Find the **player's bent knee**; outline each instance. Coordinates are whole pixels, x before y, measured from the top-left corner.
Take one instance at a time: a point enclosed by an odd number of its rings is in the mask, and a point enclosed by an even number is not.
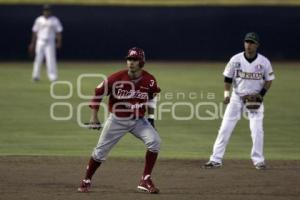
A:
[[[161,141],[160,137],[154,137],[156,138],[152,138],[154,139],[146,143],[147,149],[152,152],[159,152],[160,150]]]
[[[94,150],[92,154],[92,156],[95,161],[102,162],[106,160],[106,154],[101,152],[101,151]]]

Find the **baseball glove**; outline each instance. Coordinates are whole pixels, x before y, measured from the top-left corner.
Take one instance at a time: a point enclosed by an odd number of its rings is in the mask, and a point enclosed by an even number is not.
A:
[[[255,110],[259,109],[263,101],[263,99],[261,95],[259,94],[255,94],[251,95],[246,95],[242,97],[241,97],[246,108],[250,110]]]

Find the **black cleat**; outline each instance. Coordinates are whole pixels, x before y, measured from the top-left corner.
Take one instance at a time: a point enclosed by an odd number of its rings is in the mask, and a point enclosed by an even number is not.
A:
[[[222,167],[222,163],[220,163],[212,161],[208,161],[208,162],[204,164],[203,168],[208,169],[221,168]]]
[[[265,170],[267,168],[265,163],[263,162],[256,164],[255,167],[257,170]]]

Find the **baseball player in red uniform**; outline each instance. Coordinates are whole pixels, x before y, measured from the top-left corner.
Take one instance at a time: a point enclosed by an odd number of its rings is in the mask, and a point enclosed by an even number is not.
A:
[[[155,95],[161,91],[157,84],[156,79],[149,73],[143,69],[145,62],[145,54],[142,49],[135,47],[129,50],[126,58],[127,62],[127,69],[114,73],[96,87],[94,97],[91,101],[90,107],[92,111],[90,122],[91,127],[100,123],[98,117],[99,104],[104,96],[109,96],[109,108],[110,114],[104,125],[98,142],[92,154],[87,166],[85,176],[78,189],[79,192],[88,192],[91,185],[91,180],[93,175],[97,169],[106,159],[109,152],[113,147],[128,131],[138,138],[143,141],[147,149],[145,157],[145,164],[144,171],[137,189],[141,191],[152,193],[158,193],[159,189],[155,187],[151,178],[151,173],[157,159],[160,148],[161,140],[154,126],[154,112],[156,105],[156,99]],[[146,110],[148,113],[148,119],[145,118]]]

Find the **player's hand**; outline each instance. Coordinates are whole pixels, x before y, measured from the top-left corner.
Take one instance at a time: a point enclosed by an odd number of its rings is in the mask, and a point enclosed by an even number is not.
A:
[[[31,57],[35,56],[34,55],[34,53],[35,49],[34,44],[30,43],[28,47],[28,52]]]
[[[85,125],[90,129],[99,130],[103,127],[102,126],[100,122],[94,123],[87,122],[89,123],[84,123],[84,125]]]
[[[263,102],[263,97],[259,94],[255,94],[257,102]]]
[[[150,118],[147,119],[150,124],[151,124],[153,128],[155,128],[154,119]]]
[[[230,97],[225,97],[223,101],[223,102],[226,106],[230,101]]]
[[[87,125],[89,129],[99,130],[103,127],[102,126],[98,118],[99,117],[91,116],[90,122],[85,124],[86,125]]]
[[[59,42],[56,43],[56,48],[59,49],[62,47],[62,44]]]

